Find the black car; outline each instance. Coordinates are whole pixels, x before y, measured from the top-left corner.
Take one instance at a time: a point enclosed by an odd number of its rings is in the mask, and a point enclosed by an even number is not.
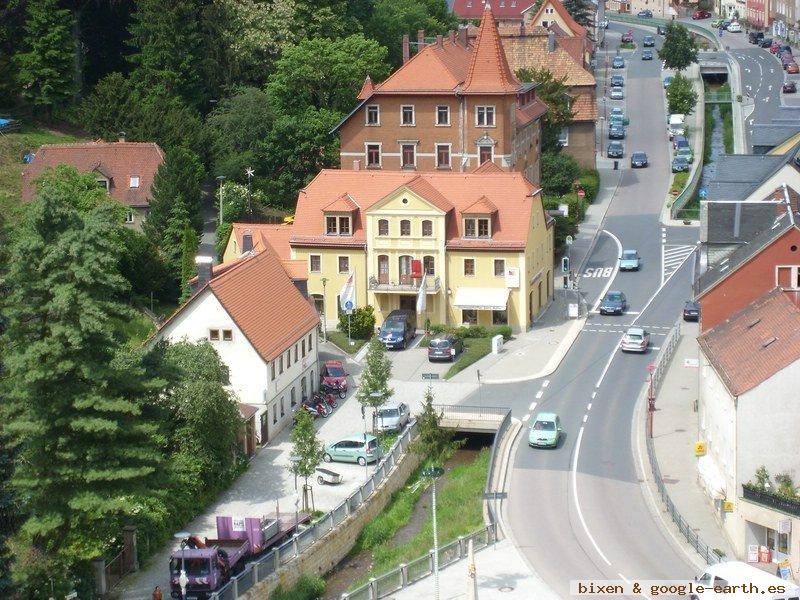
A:
[[[613,125],[609,128],[608,135],[609,139],[619,140],[625,138],[625,131],[624,127]]]
[[[642,18],[652,18],[653,14],[651,10],[647,9],[648,10],[643,10],[638,13],[637,12],[637,17]]]
[[[609,143],[607,149],[607,156],[610,158],[622,158],[624,155],[624,149],[622,143],[615,141]]]
[[[653,52],[650,50],[643,50],[642,55],[642,60],[653,60]]]
[[[623,315],[627,308],[627,301],[624,293],[619,291],[609,291],[604,297],[600,304],[599,311],[601,315]]]
[[[642,43],[644,48],[651,47],[655,47],[655,39],[652,35],[647,35],[643,37],[643,41]]]
[[[610,83],[611,87],[624,87],[624,77],[621,75],[612,75],[610,79]]]
[[[783,53],[785,52],[789,54],[790,56],[792,53],[792,47],[788,45],[783,45],[779,46],[779,52]]]
[[[463,351],[464,347],[462,339],[452,334],[444,333],[439,333],[430,340],[428,348],[428,358],[429,362],[440,360],[454,361]]]
[[[686,301],[683,311],[683,321],[698,321],[700,314],[700,306],[697,302],[689,300],[690,301]]]
[[[764,32],[753,32],[751,31],[748,35],[748,39],[749,43],[754,44],[759,44],[764,38]]]
[[[643,168],[647,167],[649,163],[648,158],[645,152],[634,152],[631,156],[631,168]]]
[[[788,94],[793,94],[797,92],[797,87],[795,81],[788,81],[783,84],[782,88],[782,92]]]
[[[765,38],[760,41],[759,45],[762,49],[763,48],[769,49],[771,47],[773,40],[770,38]]]
[[[666,35],[666,27],[662,25],[658,25],[656,31],[657,34],[660,35]]]

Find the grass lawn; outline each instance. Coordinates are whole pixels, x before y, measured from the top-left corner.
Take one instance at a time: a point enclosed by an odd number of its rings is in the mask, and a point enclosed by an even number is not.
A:
[[[634,43],[630,42],[624,42],[620,44],[620,48],[622,49],[629,50],[634,50],[636,46],[635,45]]]
[[[700,207],[699,198],[695,195],[684,207],[677,212],[676,217],[679,220],[699,220]]]
[[[465,349],[456,361],[452,365],[444,376],[445,379],[449,379],[467,367],[485,356],[491,352],[491,338],[487,337],[485,338],[466,338],[464,341]]]
[[[368,341],[352,338],[353,345],[348,345],[348,336],[345,334],[337,330],[327,331],[327,340],[335,345],[348,354],[356,354]]]
[[[676,191],[680,194],[686,186],[690,173],[688,172],[679,172],[674,174],[672,185],[670,189],[672,193]]]
[[[418,485],[421,468],[409,480],[404,488],[398,491],[387,508],[362,531],[353,550],[354,553],[370,550],[374,553],[371,572],[359,584],[371,577],[383,573],[409,561],[427,554],[432,545],[432,516],[428,515],[420,531],[403,544],[393,543],[394,535],[409,522],[417,502],[425,489],[425,485]],[[452,467],[437,483],[437,521],[440,546],[483,527],[482,496],[487,473],[490,453],[489,449],[483,449],[473,462]]]
[[[0,136],[0,214],[8,221],[13,223],[17,220],[20,206],[21,188],[21,174],[24,167],[22,160],[23,155],[28,151],[36,151],[41,145],[51,143],[66,143],[80,139],[73,136],[39,128],[31,125],[24,125],[20,130]]]
[[[155,330],[155,325],[149,317],[137,310],[134,316],[129,320],[116,322],[115,329],[127,340],[127,344],[132,348],[140,346]]]

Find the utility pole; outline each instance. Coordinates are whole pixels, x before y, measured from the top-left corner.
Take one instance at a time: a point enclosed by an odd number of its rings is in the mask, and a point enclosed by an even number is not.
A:
[[[655,400],[654,381],[653,377],[655,369],[655,364],[652,363],[648,365],[649,378],[648,393],[648,410],[647,433],[648,437],[652,439],[653,437],[653,424],[655,408]]]
[[[436,500],[436,479],[444,474],[444,469],[440,467],[431,466],[425,468],[421,474],[425,477],[430,477],[433,481],[432,494],[433,538],[434,547],[433,552],[434,588],[434,600],[439,600],[440,596],[439,591],[439,581],[438,538]]]
[[[327,278],[322,276],[321,281],[323,288],[322,310],[323,330],[323,341],[327,343],[327,334],[326,311],[325,305],[326,299],[326,288]]]
[[[219,183],[219,215],[218,226],[221,226],[223,222],[223,186],[225,179],[226,181],[226,176],[222,175],[215,177]]]

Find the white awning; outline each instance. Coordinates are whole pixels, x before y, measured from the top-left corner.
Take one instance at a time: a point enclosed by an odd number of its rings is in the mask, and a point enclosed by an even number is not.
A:
[[[454,307],[467,310],[495,310],[499,311],[506,310],[509,293],[509,288],[482,288],[460,287],[456,291],[455,299],[453,303]]]
[[[709,455],[704,455],[699,458],[697,462],[697,467],[701,480],[709,495],[714,499],[722,499],[726,498],[726,482],[724,477],[716,464]]]

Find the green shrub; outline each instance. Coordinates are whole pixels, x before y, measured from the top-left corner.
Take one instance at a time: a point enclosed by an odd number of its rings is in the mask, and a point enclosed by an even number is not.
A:
[[[506,341],[512,337],[512,331],[510,326],[506,325],[501,325],[488,327],[477,325],[451,327],[440,324],[435,324],[430,327],[431,334],[434,335],[441,333],[450,333],[462,339],[490,338],[496,335],[502,335]]]
[[[345,334],[349,331],[352,338],[364,340],[370,338],[375,329],[375,318],[373,306],[367,305],[356,309],[349,318],[344,314],[340,314],[339,320],[337,326],[338,330]]]
[[[560,154],[544,153],[541,158],[541,177],[543,193],[549,195],[562,196],[572,191],[574,183],[577,180],[581,173],[578,163],[571,156],[564,154]]]
[[[586,203],[593,203],[599,193],[600,185],[600,179],[599,172],[594,169],[583,169],[579,178],[580,184],[586,194],[584,199]]]
[[[271,595],[269,600],[315,600],[321,597],[325,591],[325,583],[322,578],[303,575],[295,586],[285,591],[280,585]]]

